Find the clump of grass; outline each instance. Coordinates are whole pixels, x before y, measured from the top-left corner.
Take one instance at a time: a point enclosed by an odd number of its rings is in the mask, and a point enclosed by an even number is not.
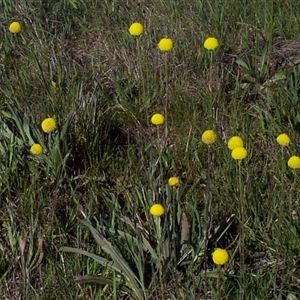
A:
[[[297,110],[299,59],[290,45],[298,45],[299,25],[296,17],[299,7],[290,2],[284,6],[266,1],[246,3],[242,1],[205,1],[194,3],[153,2],[141,1],[135,5],[113,1],[56,1],[21,2],[6,1],[0,4],[3,38],[0,44],[1,101],[0,107],[0,289],[5,298],[86,299],[215,299],[269,299],[280,298],[295,299],[299,291],[299,200],[297,163],[288,165],[290,157],[300,155],[298,140],[299,114]],[[242,137],[248,153],[245,163],[233,161],[227,146],[228,139],[236,134]],[[211,255],[217,247],[229,252],[229,261],[221,267],[215,267]],[[210,127],[218,138],[214,144],[203,145],[200,135]],[[55,131],[44,133],[40,122],[50,117],[58,123]],[[140,22],[144,29],[140,36],[131,36],[127,29],[134,22]],[[161,38],[169,38],[174,43],[169,52],[162,53],[158,46]],[[289,135],[291,143],[285,148],[277,144],[276,138],[281,132]],[[213,50],[205,49],[204,42],[207,37],[216,37],[219,47]],[[164,208],[163,215],[152,215],[149,208],[158,203]],[[165,119],[154,126],[151,122],[151,115],[161,113]],[[10,32],[9,25],[15,21],[21,23],[20,31]],[[30,153],[30,147],[37,142],[42,148],[42,153]],[[283,49],[286,55],[283,66],[279,61]],[[169,181],[170,177],[180,179],[173,186]]]

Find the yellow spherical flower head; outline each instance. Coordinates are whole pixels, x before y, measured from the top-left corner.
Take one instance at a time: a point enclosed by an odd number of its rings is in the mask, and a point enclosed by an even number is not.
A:
[[[288,146],[290,143],[290,139],[288,135],[284,133],[279,135],[278,136],[276,139],[277,143],[282,146]]]
[[[142,34],[143,34],[144,30],[144,28],[142,24],[137,22],[134,23],[133,22],[129,28],[129,33],[134,36],[138,36]]]
[[[244,144],[242,138],[238,136],[234,136],[229,139],[228,144],[227,144],[229,149],[232,150],[238,147],[244,147]]]
[[[52,118],[47,118],[45,119],[44,119],[41,125],[42,126],[42,130],[47,133],[50,133],[56,129],[57,127],[56,121]]]
[[[158,217],[163,215],[165,210],[164,211],[164,207],[160,204],[156,204],[152,205],[150,209],[150,213],[154,216],[158,216]]]
[[[213,252],[212,256],[213,262],[217,265],[223,265],[227,263],[229,259],[229,255],[227,251],[228,250],[218,248]]]
[[[236,160],[241,160],[246,158],[248,154],[247,150],[243,147],[237,147],[233,149],[231,153],[232,158]]]
[[[215,143],[217,139],[217,137],[216,133],[212,130],[206,130],[202,135],[202,142],[208,145]]]
[[[170,177],[168,181],[168,184],[171,186],[178,186],[180,182],[178,177]]]
[[[151,123],[154,125],[162,125],[164,122],[164,116],[161,114],[158,113],[154,114],[151,118]]]
[[[173,48],[173,43],[172,39],[168,38],[164,38],[162,39],[161,39],[158,45],[159,49],[163,52],[167,52],[172,50]]]
[[[292,156],[288,161],[288,166],[293,169],[299,169],[300,167],[300,157],[296,156]]]
[[[218,40],[216,38],[212,37],[208,37],[205,41],[204,44],[204,48],[206,48],[208,50],[216,50],[214,49],[218,48],[219,44]]]
[[[9,26],[9,31],[12,33],[19,33],[21,30],[21,25],[20,23],[15,21],[16,22],[12,22]]]
[[[37,144],[33,144],[30,149],[30,152],[35,155],[38,155],[42,153],[43,151],[43,149],[41,145],[36,143]]]

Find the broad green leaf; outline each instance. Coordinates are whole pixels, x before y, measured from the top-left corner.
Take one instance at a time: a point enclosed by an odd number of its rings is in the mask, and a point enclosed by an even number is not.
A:
[[[288,300],[295,300],[299,299],[295,294],[291,293],[289,293],[286,298]]]
[[[136,294],[137,295],[139,299],[144,299],[143,293],[141,291],[142,284],[128,264],[124,259],[120,253],[113,247],[109,241],[102,236],[100,234],[92,225],[85,221],[82,221],[83,224],[87,226],[90,230],[97,243],[112,259],[114,263],[125,277],[127,278],[128,284]]]
[[[61,246],[60,251],[72,253],[79,254],[89,257],[93,259],[100,264],[110,269],[111,270],[119,273],[122,274],[122,270],[120,269],[119,269],[118,265],[113,262],[106,259],[102,257],[89,252],[84,250],[72,247],[62,247]]]
[[[239,58],[237,58],[235,62],[240,66],[245,69],[251,70],[250,69],[250,68],[247,64],[246,62]]]

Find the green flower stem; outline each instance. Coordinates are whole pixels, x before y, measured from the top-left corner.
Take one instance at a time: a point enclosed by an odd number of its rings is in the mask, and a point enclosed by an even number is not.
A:
[[[163,172],[163,166],[162,159],[162,155],[164,148],[165,148],[163,143],[165,143],[165,142],[161,140],[164,140],[160,138],[160,129],[158,125],[157,128],[157,142],[159,146],[159,153],[158,158],[157,160],[159,165],[160,173],[161,175]]]
[[[142,86],[142,99],[141,103],[138,104],[143,107],[146,102],[146,115],[149,119],[148,108],[150,105],[149,101],[146,101],[146,89],[145,78],[143,70],[144,68],[142,54],[141,52],[140,37],[137,37],[136,40],[137,53],[138,57],[139,69],[139,74]]]
[[[244,187],[242,181],[242,174],[241,165],[242,161],[240,159],[238,162],[238,180],[239,200],[239,208],[240,228],[240,236],[239,247],[240,259],[241,281],[240,286],[244,288],[242,292],[241,299],[243,299],[245,294],[246,294],[245,290],[245,249],[244,251],[245,245],[244,246],[245,238],[245,234],[244,227],[246,220],[246,218],[244,208],[246,204],[244,200]]]
[[[178,203],[180,203],[179,198],[180,200],[179,189],[180,188],[176,188],[176,198],[173,192],[174,190],[174,188],[172,188],[172,201],[171,199],[172,207],[172,220],[173,224],[172,226],[173,230],[172,234],[172,238],[171,239],[173,244],[172,250],[170,246],[170,251],[174,251],[175,255],[172,255],[173,261],[174,274],[176,274],[178,270],[177,269],[177,260],[176,253],[178,252],[177,245],[177,235],[175,234],[176,230],[177,227],[178,229],[177,215],[179,210],[179,206]],[[179,295],[179,285],[177,280],[175,280],[175,290],[177,295]]]
[[[211,205],[211,201],[212,197],[211,192],[211,166],[212,162],[211,151],[209,144],[208,147],[208,159],[207,180],[206,188],[205,207],[205,214],[204,212],[205,218],[205,222],[206,226],[205,231],[205,239],[204,260],[204,280],[208,279],[207,278],[208,257],[208,243],[212,226]],[[204,288],[205,290],[205,294],[207,293],[206,286],[206,284]]]
[[[209,67],[208,65],[209,71],[209,76],[208,87],[209,91],[213,94],[212,84],[214,76],[213,75],[213,67],[212,69],[213,62],[213,58],[214,52],[213,50],[209,50]],[[209,108],[209,115],[210,115],[212,119],[215,114],[214,107],[214,97],[213,100],[207,101],[206,102]]]
[[[168,125],[167,127],[168,121],[168,111],[169,93],[168,75],[168,66],[167,53],[164,53],[164,61],[165,71],[164,69],[165,75],[165,99],[164,104],[165,128],[165,141],[167,140],[168,132]]]
[[[205,270],[207,269],[207,265],[208,253],[207,254],[208,246],[208,242],[212,225],[211,208],[211,197],[212,199],[211,190],[211,162],[212,164],[211,151],[210,146],[208,146],[208,160],[207,179],[207,183],[205,208],[206,228],[205,247]]]
[[[209,71],[209,82],[208,86],[211,93],[212,92],[211,85],[210,86],[213,76],[212,72],[213,56],[213,51],[210,51],[209,56],[210,54],[210,58]]]
[[[221,265],[218,265],[217,268],[218,272],[217,285],[217,292],[218,294],[217,293],[218,300],[221,300],[222,296],[221,291]]]
[[[285,224],[284,223],[284,217],[282,217],[282,212],[286,211],[285,210],[284,204],[285,202],[283,197],[285,197],[285,191],[284,193],[285,188],[284,181],[284,148],[285,147],[281,146],[281,165],[280,184],[279,189],[280,189],[279,193],[279,197],[281,200],[278,205],[278,198],[274,197],[272,209],[277,212],[278,210],[278,217],[280,226],[279,227],[280,229],[278,233],[277,231],[276,248],[276,253],[280,253],[281,241],[281,228],[284,228]],[[274,268],[274,287],[276,290],[276,281],[278,274],[279,267],[281,258],[278,255],[276,261]]]
[[[162,247],[162,239],[161,222],[161,218],[159,217],[154,217],[154,221],[156,226],[156,230],[157,246],[157,253],[158,257],[157,266],[159,274],[160,289],[161,295],[161,299],[163,299],[163,293],[164,289],[163,280],[163,266]]]
[[[281,183],[280,192],[281,190],[280,197],[281,198],[286,194],[281,192],[284,191],[285,184],[284,183],[284,172],[285,168],[284,153],[284,147],[281,147],[281,172],[280,177]],[[284,203],[286,201],[280,201],[280,203]],[[280,207],[280,211],[281,209],[283,207]],[[277,208],[275,207],[274,207],[275,209]]]

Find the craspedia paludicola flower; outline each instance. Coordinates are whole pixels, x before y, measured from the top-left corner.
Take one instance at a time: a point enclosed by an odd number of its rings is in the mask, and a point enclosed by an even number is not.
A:
[[[180,182],[178,177],[170,177],[168,181],[169,186],[178,186]]]
[[[289,145],[290,143],[290,139],[288,135],[284,133],[283,133],[279,135],[278,135],[276,139],[277,143],[280,145],[284,147]]]
[[[217,248],[212,254],[212,258],[214,263],[217,265],[222,265],[226,264],[229,260],[229,255],[226,249]]]
[[[15,21],[13,22],[9,25],[9,31],[12,33],[19,33],[21,30],[21,24],[18,22]]]
[[[47,133],[50,133],[56,129],[57,127],[56,121],[52,118],[48,118],[44,119],[41,125],[43,131]]]
[[[41,145],[37,143],[35,144],[33,144],[30,149],[30,152],[34,155],[38,155],[42,153],[43,151],[43,149]]]
[[[138,36],[144,33],[144,28],[142,24],[137,22],[134,23],[133,22],[129,28],[129,33],[134,36]]]
[[[155,204],[153,205],[152,205],[150,209],[150,213],[154,216],[158,216],[158,217],[163,215],[165,211],[164,207],[160,204]]]
[[[247,150],[243,147],[237,147],[233,149],[231,153],[232,158],[236,160],[241,160],[246,158],[248,154]]]
[[[242,138],[238,136],[234,136],[229,139],[228,144],[227,144],[229,149],[232,150],[238,147],[244,147],[244,144]]]
[[[202,135],[201,139],[203,143],[206,143],[204,144],[210,145],[216,142],[217,138],[217,137],[216,133],[212,130],[206,130]]]
[[[162,125],[164,123],[164,119],[165,120],[163,115],[158,113],[154,114],[151,118],[151,123],[154,125]]]
[[[161,39],[158,45],[158,48],[163,52],[167,52],[172,50],[173,48],[173,40],[169,38],[165,38]]]
[[[212,37],[208,37],[205,41],[204,44],[204,48],[208,50],[216,50],[214,49],[218,48],[219,44],[218,40],[216,38]]]
[[[293,169],[299,169],[300,167],[300,157],[293,155],[295,156],[291,156],[288,161],[288,166]]]

